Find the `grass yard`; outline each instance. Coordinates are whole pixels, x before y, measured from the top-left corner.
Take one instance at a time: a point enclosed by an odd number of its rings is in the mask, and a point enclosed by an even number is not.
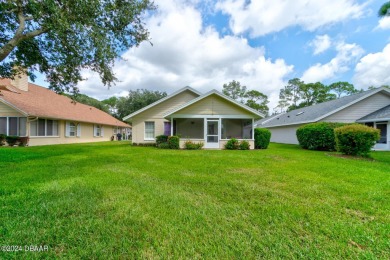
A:
[[[179,151],[130,146],[125,142],[109,142],[109,143],[0,149],[0,245],[48,245],[48,252],[0,252],[0,259],[61,258],[93,258],[98,259],[123,258],[218,258],[222,259],[247,258],[390,258],[390,152],[372,152],[373,161],[341,158],[330,156],[325,152],[305,151],[294,145],[271,144],[269,150],[247,151]]]

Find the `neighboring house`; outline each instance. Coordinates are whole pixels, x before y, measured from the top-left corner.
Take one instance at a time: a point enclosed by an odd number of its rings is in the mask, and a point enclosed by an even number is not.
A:
[[[129,125],[96,108],[79,103],[73,101],[67,97],[58,94],[46,88],[34,84],[28,83],[27,75],[22,75],[19,79],[18,75],[14,80],[8,79],[0,79],[0,134],[20,136],[29,136],[29,146],[40,145],[108,141],[116,131],[121,132],[131,127]]]
[[[142,143],[155,142],[155,137],[159,135],[177,135],[181,137],[179,145],[183,148],[186,140],[204,143],[204,148],[212,148],[221,149],[230,138],[235,138],[249,141],[252,149],[254,148],[253,128],[246,130],[246,126],[253,125],[254,121],[264,116],[257,111],[230,98],[215,90],[202,94],[190,87],[186,87],[158,101],[123,118],[123,120],[132,121],[132,141],[135,143]]]
[[[296,133],[297,128],[305,124],[317,122],[323,122],[362,123],[381,130],[381,138],[373,149],[390,150],[390,90],[386,88],[374,89],[322,103],[311,106],[298,109],[285,113],[263,119],[255,123],[256,127],[268,128],[272,132],[271,142],[285,143],[290,144],[298,144]]]

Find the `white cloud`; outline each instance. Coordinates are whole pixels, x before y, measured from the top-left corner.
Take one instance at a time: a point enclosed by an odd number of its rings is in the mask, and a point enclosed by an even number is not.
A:
[[[315,38],[309,45],[313,47],[314,49],[313,54],[316,55],[317,55],[324,52],[330,48],[331,46],[331,40],[329,36],[325,34],[326,35],[317,35]]]
[[[337,55],[331,60],[327,63],[323,64],[318,63],[312,66],[303,73],[302,80],[306,82],[314,82],[321,81],[335,77],[338,74],[348,71],[351,64],[358,59],[363,55],[364,51],[359,45],[355,44],[349,44],[341,42],[336,45]]]
[[[277,32],[292,26],[300,26],[305,30],[312,31],[320,27],[329,25],[347,20],[361,17],[367,4],[358,4],[356,0],[302,0],[288,1],[284,0],[262,1],[256,1],[238,0],[220,0],[217,4],[217,9],[231,16],[230,27],[235,34],[240,34],[249,31],[252,37],[261,36],[273,32]]]
[[[377,27],[375,28],[378,29],[384,29],[382,30],[390,29],[390,17],[385,17],[381,19],[380,19]]]
[[[353,79],[354,84],[359,87],[365,88],[370,86],[374,86],[378,87],[382,85],[390,85],[390,44],[387,44],[384,48],[382,52],[372,53],[368,54],[360,59],[359,63],[356,65],[355,72]]]
[[[191,86],[202,92],[206,92],[213,88],[221,90],[223,84],[235,80],[251,89],[255,89],[273,97],[285,83],[287,76],[293,71],[293,67],[281,59],[272,60],[265,57],[263,47],[251,47],[245,38],[234,36],[222,36],[212,27],[204,27],[201,13],[192,5],[187,2],[161,0],[156,2],[159,7],[159,13],[151,17],[146,22],[152,39],[153,47],[148,43],[143,43],[137,48],[130,49],[122,55],[124,60],[116,62],[114,70],[120,82],[109,91],[99,87],[100,81],[96,75],[86,72],[85,76],[90,79],[79,84],[81,92],[100,99],[114,95],[125,95],[131,89],[143,88],[171,93],[185,86]],[[272,100],[270,105],[276,104],[277,100]]]

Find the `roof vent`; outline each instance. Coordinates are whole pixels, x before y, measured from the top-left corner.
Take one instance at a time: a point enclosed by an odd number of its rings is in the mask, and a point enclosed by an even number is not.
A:
[[[300,112],[295,115],[297,116],[302,115],[304,112]]]

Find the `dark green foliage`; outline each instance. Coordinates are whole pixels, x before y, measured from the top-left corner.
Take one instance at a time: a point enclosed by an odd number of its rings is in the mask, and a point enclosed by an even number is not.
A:
[[[168,140],[168,136],[166,135],[160,135],[155,137],[156,141],[157,146],[158,145],[162,143],[167,143]]]
[[[77,93],[73,95],[65,94],[64,95],[66,96],[77,102],[87,105],[92,106],[107,113],[111,113],[109,106],[104,103],[103,102],[88,96],[84,94]]]
[[[372,148],[380,137],[380,131],[377,129],[363,125],[358,124],[348,125],[334,129],[337,148],[337,151],[347,155],[355,155],[367,156],[370,152]]]
[[[156,143],[150,142],[146,143],[132,143],[132,146],[136,146],[147,147],[156,147]]]
[[[169,142],[165,142],[155,145],[158,147],[156,148],[163,149],[171,149],[168,143]]]
[[[270,142],[271,134],[271,133],[268,129],[262,128],[255,128],[254,131],[255,145],[255,149],[267,149]]]
[[[239,144],[239,149],[242,150],[248,150],[250,149],[250,145],[248,141],[246,140],[242,140]]]
[[[381,6],[381,7],[378,12],[378,16],[381,17],[390,16],[390,1],[385,3]]]
[[[6,142],[7,142],[9,146],[13,146],[17,144],[19,141],[19,137],[17,136],[7,136],[6,138]]]
[[[0,146],[1,146],[5,145],[6,135],[2,134],[0,134]]]
[[[142,89],[138,89],[135,91],[130,89],[128,96],[124,97],[120,97],[116,102],[116,118],[122,118],[132,113],[153,103],[167,96],[167,92],[153,91]]]
[[[154,9],[153,3],[148,0],[137,1],[131,0],[112,1],[106,0],[98,1],[94,0],[72,1],[36,1],[9,0],[0,2],[0,77],[11,77],[18,72],[12,69],[14,65],[20,65],[29,69],[29,73],[36,71],[45,74],[51,87],[59,91],[72,89],[77,90],[76,85],[82,79],[81,70],[88,69],[98,73],[104,85],[110,86],[116,79],[112,69],[114,62],[124,51],[134,46],[138,46],[141,42],[149,40],[149,34],[145,27],[143,20],[145,12]]]
[[[180,149],[180,138],[177,136],[169,136],[168,139],[168,144],[170,149]]]
[[[239,141],[235,138],[231,138],[230,141],[229,139],[225,145],[225,149],[230,150],[238,150],[239,148]]]
[[[184,148],[188,150],[199,150],[203,148],[204,144],[203,142],[196,143],[189,140],[186,140],[184,144]]]
[[[332,151],[336,150],[335,144],[335,140],[334,129],[338,127],[346,125],[342,123],[322,122],[314,123],[305,125],[298,128],[296,132],[297,138],[299,143],[302,148],[312,150],[328,151]]]

